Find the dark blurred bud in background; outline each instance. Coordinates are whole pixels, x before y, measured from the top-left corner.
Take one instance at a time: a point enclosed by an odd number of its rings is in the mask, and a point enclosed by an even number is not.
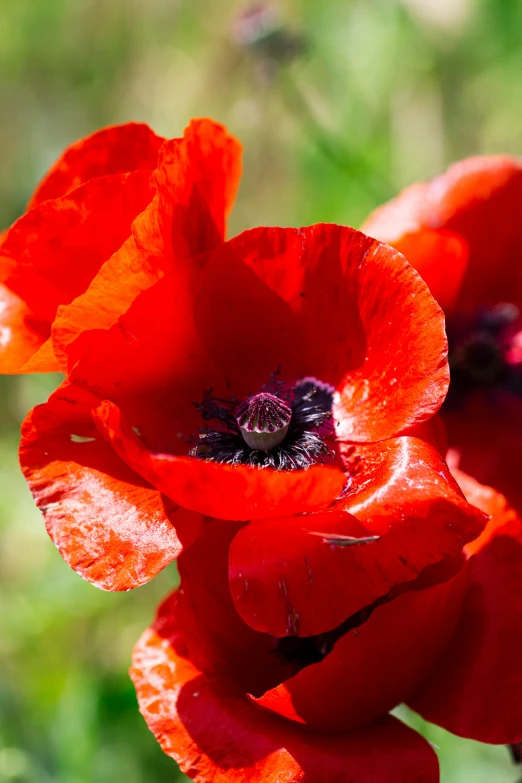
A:
[[[232,37],[235,44],[255,58],[259,67],[259,75],[265,79],[269,79],[274,76],[278,66],[287,64],[306,51],[307,47],[304,37],[298,32],[288,29],[281,20],[276,8],[270,4],[258,3],[246,4],[244,9],[236,15],[232,25]]]

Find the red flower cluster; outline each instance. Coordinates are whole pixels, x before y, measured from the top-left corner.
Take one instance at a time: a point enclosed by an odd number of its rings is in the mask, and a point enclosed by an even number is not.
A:
[[[428,743],[388,712],[405,701],[431,720],[459,734],[495,744],[522,741],[521,640],[516,621],[522,605],[520,521],[501,496],[458,473],[468,504],[441,456],[442,433],[434,417],[446,397],[449,379],[443,313],[422,280],[399,252],[352,229],[326,224],[299,229],[257,228],[225,242],[224,225],[238,184],[240,147],[222,127],[205,120],[192,123],[183,138],[165,141],[143,126],[129,125],[102,131],[67,150],[40,186],[27,212],[5,235],[0,251],[4,301],[0,366],[5,372],[62,369],[68,377],[46,403],[32,410],[22,427],[21,464],[51,536],[70,566],[103,589],[127,590],[145,582],[177,557],[182,588],[162,605],[157,621],[137,645],[132,672],[143,714],[164,748],[195,781],[421,782],[438,781],[437,759]]]

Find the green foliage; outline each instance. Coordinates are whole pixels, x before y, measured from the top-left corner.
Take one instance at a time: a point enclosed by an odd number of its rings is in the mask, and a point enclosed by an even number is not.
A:
[[[522,103],[522,4],[517,0],[287,0],[270,4],[276,13],[270,32],[244,43],[233,24],[244,4],[230,0],[48,0],[2,0],[0,19],[0,225],[5,227],[20,214],[36,181],[66,144],[102,125],[133,119],[148,121],[160,134],[177,135],[191,116],[210,115],[227,123],[245,144],[245,173],[230,232],[259,224],[300,225],[323,220],[358,225],[369,210],[413,180],[430,176],[458,157],[485,152],[521,152],[518,109]],[[25,378],[0,380],[0,783],[114,783],[150,783],[181,780],[173,763],[162,754],[138,713],[127,671],[132,645],[152,617],[156,603],[177,582],[175,568],[169,568],[151,584],[128,595],[101,593],[70,572],[48,539],[16,464],[19,421],[31,406],[45,398],[57,379]],[[411,715],[409,719],[440,748],[444,783],[513,783],[517,775],[504,748],[492,748],[457,739]]]

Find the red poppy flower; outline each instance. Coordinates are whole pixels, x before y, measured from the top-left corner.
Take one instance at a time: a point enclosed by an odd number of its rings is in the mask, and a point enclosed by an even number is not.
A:
[[[239,612],[253,627],[276,635],[321,633],[390,591],[393,586],[415,579],[424,568],[455,555],[482,530],[482,518],[462,499],[435,447],[406,431],[433,416],[445,395],[447,384],[446,345],[442,314],[420,278],[397,252],[349,228],[320,224],[306,229],[254,229],[190,261],[165,248],[171,266],[164,277],[136,296],[129,309],[109,328],[83,331],[81,353],[71,342],[61,347],[78,359],[67,380],[46,404],[33,410],[22,428],[21,463],[52,537],[67,561],[86,578],[107,589],[129,589],[150,579],[200,533],[203,517],[251,522],[239,530],[231,548],[230,583]],[[135,292],[133,278],[119,281],[122,300]],[[163,238],[177,235],[166,213]],[[350,568],[362,573],[355,586],[345,577]],[[332,405],[336,423],[335,438],[327,430]],[[156,240],[155,225],[150,228],[151,242]],[[322,509],[321,515],[299,515]],[[352,547],[359,538],[368,544]]]
[[[363,227],[366,232],[397,247],[420,273],[445,311],[449,344],[449,357],[452,381],[443,412],[453,453],[461,468],[481,481],[500,489],[517,508],[522,508],[522,491],[515,467],[522,457],[522,275],[519,262],[522,252],[522,229],[518,215],[522,206],[522,160],[501,155],[470,158],[454,165],[444,174],[429,182],[412,186],[371,215]]]
[[[0,373],[67,371],[67,359],[63,346],[77,340],[83,328],[107,328],[129,307],[131,290],[128,279],[124,296],[120,282],[122,277],[134,279],[135,292],[146,288],[163,274],[167,261],[162,255],[159,237],[155,245],[150,230],[154,224],[158,236],[170,210],[177,211],[168,217],[177,227],[175,252],[188,255],[212,248],[223,241],[225,217],[232,205],[240,174],[240,146],[221,126],[207,120],[193,121],[182,138],[167,141],[155,135],[146,125],[133,123],[104,129],[70,146],[49,171],[32,196],[27,211],[2,238],[0,249]],[[187,214],[198,220],[198,231],[185,224]],[[147,230],[147,253],[144,257],[141,238],[145,225]],[[59,335],[59,353],[53,351],[54,335]]]
[[[332,632],[304,637],[279,637],[254,630],[237,615],[228,587],[229,549],[244,529],[232,523],[209,522],[197,542],[178,559],[182,587],[161,606],[156,621],[136,645],[131,672],[143,715],[165,752],[177,760],[184,772],[199,783],[306,780],[310,783],[438,781],[435,753],[420,736],[386,713],[403,700],[430,720],[458,734],[491,743],[513,742],[522,738],[522,703],[519,697],[522,678],[522,642],[519,631],[522,607],[522,577],[517,561],[522,544],[522,524],[500,495],[462,474],[457,475],[469,499],[494,516],[482,536],[466,549],[467,565],[455,574],[459,559],[424,570],[419,577],[350,615]],[[362,570],[344,578],[356,590],[364,574]]]

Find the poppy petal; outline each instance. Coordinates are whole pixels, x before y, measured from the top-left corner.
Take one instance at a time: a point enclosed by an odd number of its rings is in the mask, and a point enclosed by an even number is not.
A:
[[[337,411],[339,438],[361,441],[385,439],[432,416],[440,406],[449,384],[443,314],[420,278],[398,253],[352,229],[333,225],[319,225],[298,229],[260,228],[245,232],[220,248],[207,260],[196,297],[196,320],[209,353],[215,358],[237,397],[256,392],[279,365],[283,380],[289,382],[311,375],[338,387],[340,398]]]
[[[332,651],[320,662],[308,666],[293,677],[255,700],[257,704],[287,718],[326,731],[350,730],[388,712],[408,697],[420,683],[436,662],[453,634],[459,617],[465,586],[465,574],[461,571],[456,577],[426,589],[410,590],[376,608],[368,619],[345,633],[336,643]]]
[[[180,172],[191,171],[191,186],[201,194],[221,238],[225,238],[226,219],[231,212],[239,186],[242,170],[242,147],[239,141],[227,131],[224,126],[209,119],[194,119],[185,130],[182,143],[174,147],[173,142],[167,142],[164,148],[163,165],[159,165],[158,180],[158,188],[162,189],[162,178],[169,182],[169,168],[173,163]],[[201,232],[201,226],[194,225],[193,239]],[[208,246],[199,251],[207,250]]]
[[[145,123],[128,123],[102,129],[70,145],[62,154],[47,173],[36,189],[28,205],[28,209],[45,200],[57,198],[93,178],[112,174],[129,172],[141,169],[152,171],[156,166],[159,151],[164,139],[156,135]]]
[[[253,629],[279,637],[296,634],[302,636],[319,634],[330,630],[398,585],[413,580],[428,566],[460,554],[464,545],[479,535],[487,521],[485,515],[465,501],[441,457],[434,448],[417,438],[403,437],[392,440],[353,448],[346,457],[347,473],[353,484],[345,496],[317,514],[254,521],[237,532],[230,549],[230,574],[232,595],[239,614]]]
[[[45,343],[49,330],[48,324],[33,317],[30,309],[24,301],[5,286],[0,283],[0,374],[13,374],[32,371],[26,365]],[[42,357],[39,372],[54,372],[60,369],[51,347],[44,360]]]
[[[421,182],[408,186],[394,198],[375,209],[366,219],[361,228],[364,233],[392,246],[405,235],[416,232],[423,223],[427,193],[429,189],[429,182]]]
[[[54,352],[52,340],[48,338],[33,355],[28,359],[19,372],[26,373],[36,373],[62,372],[62,367],[58,358]]]
[[[130,174],[116,174],[92,180],[66,195],[54,200],[42,202],[19,219],[9,231],[2,246],[3,263],[9,269],[4,284],[26,302],[34,316],[45,321],[50,325],[60,304],[68,302],[85,290],[100,267],[129,236],[132,221],[149,204],[154,192],[151,171],[138,171]]]
[[[291,514],[322,508],[340,494],[345,480],[344,474],[335,467],[315,466],[307,470],[285,471],[262,470],[241,465],[237,466],[208,462],[192,457],[180,457],[150,451],[136,435],[117,407],[109,401],[104,401],[93,414],[99,429],[108,440],[121,458],[131,467],[180,506],[215,518],[239,521],[283,514]]]
[[[522,523],[507,507],[504,499],[489,488],[480,489],[474,481],[458,475],[471,503],[476,503],[493,518],[469,563],[471,580],[466,594],[462,615],[450,645],[429,678],[407,703],[427,719],[458,735],[493,744],[510,744],[522,741],[522,637],[520,631],[522,624]]]
[[[140,432],[149,448],[157,452],[187,455],[203,422],[194,403],[203,400],[205,388],[226,389],[212,361],[205,350],[192,318],[190,297],[179,279],[169,274],[138,295],[128,311],[110,329],[91,332],[87,335],[88,348],[70,373],[71,380],[102,398],[108,398],[121,407],[123,413]]]
[[[49,534],[69,565],[83,577],[103,590],[127,590],[147,582],[179,554],[183,544],[189,544],[197,535],[202,521],[200,517],[177,508],[121,461],[98,432],[89,413],[94,401],[91,395],[65,382],[51,397],[47,403],[36,408],[29,414],[23,426],[20,456],[22,468],[38,506],[43,512]]]
[[[168,619],[160,617],[155,627],[147,630],[135,647],[131,675],[136,688],[141,712],[165,753],[173,757],[187,775],[197,783],[290,783],[348,783],[354,779],[359,783],[437,783],[439,779],[436,755],[428,743],[415,732],[390,715],[352,733],[333,736],[312,732],[265,713],[241,698],[225,695],[212,687],[211,682],[188,660],[180,654],[183,645]]]
[[[432,295],[445,312],[449,312],[457,300],[466,270],[469,258],[469,246],[465,239],[457,233],[444,230],[423,229],[416,232],[408,233],[399,238],[394,245],[408,260],[411,265],[420,272]]]
[[[228,578],[228,555],[230,543],[241,524],[213,520],[206,523],[197,541],[181,554],[177,562],[181,583],[179,590],[170,597],[171,606],[167,612],[175,612],[177,625],[182,633],[192,661],[205,675],[226,684],[226,688],[242,696],[247,692],[259,695],[292,676],[296,671],[296,667],[285,662],[282,656],[277,656],[276,641],[273,637],[255,632],[242,621],[235,609],[230,593]]]
[[[363,227],[369,234],[402,250],[405,235],[417,233],[408,243],[413,252],[408,259],[431,287],[430,277],[442,259],[432,253],[436,248],[423,240],[423,230],[447,231],[459,235],[469,248],[469,260],[455,307],[460,310],[474,309],[478,306],[506,301],[522,304],[522,277],[519,265],[512,262],[522,251],[522,243],[518,218],[522,205],[522,159],[507,155],[473,156],[454,164],[444,173],[429,182],[411,187],[369,216]],[[462,269],[457,265],[456,271],[448,267],[450,289],[455,289],[454,273],[462,278]]]
[[[468,556],[479,553],[499,531],[510,534],[516,539],[520,530],[520,519],[517,513],[509,504],[504,496],[491,487],[481,484],[473,478],[462,471],[457,469],[452,469],[452,473],[465,495],[468,502],[490,515],[490,519],[480,536],[466,545],[465,551]]]
[[[105,263],[86,291],[70,304],[60,309],[53,331],[54,350],[71,367],[95,340],[97,355],[101,349],[99,335],[87,333],[98,328],[108,330],[131,305],[139,294],[153,285],[168,271],[172,274],[183,259],[211,249],[223,242],[225,235],[225,217],[232,207],[241,171],[241,147],[235,138],[229,135],[224,127],[209,120],[194,120],[186,130],[183,137],[164,142],[155,174],[158,192],[143,214],[139,215],[132,226],[132,235],[118,251]],[[182,286],[178,280],[177,299]]]

